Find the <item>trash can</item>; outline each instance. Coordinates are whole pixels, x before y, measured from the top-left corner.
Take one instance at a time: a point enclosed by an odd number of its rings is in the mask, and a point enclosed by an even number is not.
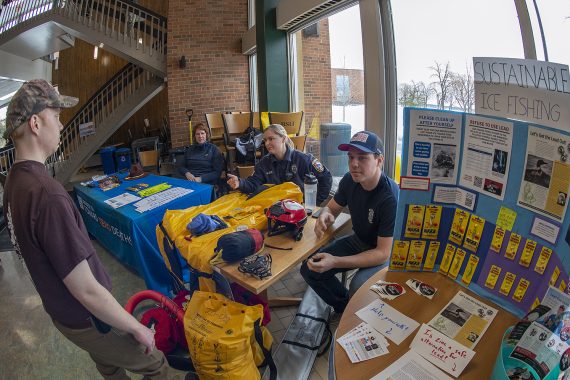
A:
[[[129,170],[131,166],[131,150],[128,148],[120,148],[115,151],[115,158],[117,170],[118,171],[125,169]]]
[[[103,168],[104,174],[111,174],[116,172],[116,168],[114,158],[114,152],[116,148],[112,146],[108,147],[105,147],[100,149],[99,154],[100,152],[101,161]]]
[[[346,123],[325,123],[320,125],[320,153],[321,161],[331,173],[334,177],[341,177],[348,172],[348,161],[346,153],[338,150],[338,145],[349,142],[351,137],[351,125]]]

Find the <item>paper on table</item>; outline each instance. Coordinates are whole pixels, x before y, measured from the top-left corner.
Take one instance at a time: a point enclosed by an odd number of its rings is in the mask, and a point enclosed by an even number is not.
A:
[[[450,374],[456,377],[460,375],[473,357],[475,352],[448,337],[426,324],[422,324],[411,345],[411,349],[429,361]]]
[[[397,344],[399,344],[409,336],[419,325],[419,323],[403,314],[380,300],[376,300],[365,307],[359,310],[355,313],[358,317],[369,324],[383,335]]]
[[[104,202],[109,205],[115,209],[139,200],[142,199],[139,197],[128,193],[124,193],[115,197],[105,200]]]
[[[371,380],[405,379],[416,380],[454,380],[442,371],[413,351],[408,351],[407,353],[401,356],[398,360],[394,362],[387,368],[372,378]]]
[[[381,334],[366,323],[364,322],[336,340],[345,351],[352,363],[356,363],[377,357],[388,353],[388,341]]]

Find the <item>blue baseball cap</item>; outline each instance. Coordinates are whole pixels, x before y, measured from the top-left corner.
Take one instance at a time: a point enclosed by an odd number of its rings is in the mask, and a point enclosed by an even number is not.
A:
[[[339,150],[344,151],[348,151],[352,147],[363,152],[368,153],[379,154],[383,154],[384,149],[383,142],[375,133],[368,131],[361,131],[354,134],[348,144],[340,144],[338,147]]]

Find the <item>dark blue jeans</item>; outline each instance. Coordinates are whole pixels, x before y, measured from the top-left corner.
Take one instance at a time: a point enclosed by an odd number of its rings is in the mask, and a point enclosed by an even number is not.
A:
[[[345,287],[335,275],[338,273],[345,272],[355,268],[335,268],[322,273],[314,272],[309,269],[305,260],[302,265],[300,270],[301,274],[310,287],[328,304],[332,306],[337,313],[342,313],[348,303],[349,299],[363,283],[382,268],[388,264],[386,263],[372,267],[364,268],[360,268],[352,280],[350,286],[350,290]],[[319,252],[325,252],[338,257],[351,256],[373,248],[375,248],[360,240],[355,234],[352,234],[333,241],[332,243],[319,250]]]

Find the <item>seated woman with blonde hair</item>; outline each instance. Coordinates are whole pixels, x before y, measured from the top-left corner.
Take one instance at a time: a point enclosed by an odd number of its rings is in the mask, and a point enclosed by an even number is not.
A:
[[[202,123],[197,123],[194,127],[194,143],[186,148],[184,154],[184,158],[178,166],[178,172],[188,180],[196,182],[201,182],[218,186],[224,166],[224,159],[220,151],[217,146],[209,142],[209,128]]]
[[[247,193],[254,193],[262,184],[280,184],[284,182],[292,182],[296,184],[303,190],[304,179],[306,174],[312,174],[318,179],[317,194],[317,205],[322,203],[329,195],[332,184],[332,175],[324,165],[316,158],[309,154],[295,150],[292,142],[281,124],[271,124],[264,130],[263,137],[265,147],[268,152],[255,166],[254,174],[245,179],[229,174],[227,183],[231,189]]]

